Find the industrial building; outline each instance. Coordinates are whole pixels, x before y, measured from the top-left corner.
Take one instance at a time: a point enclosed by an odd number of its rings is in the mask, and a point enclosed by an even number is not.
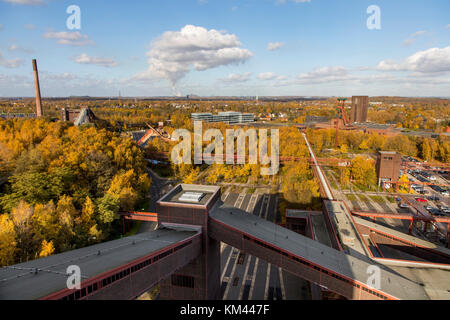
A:
[[[352,99],[352,107],[350,115],[350,121],[353,123],[357,122],[358,123],[365,123],[367,120],[368,115],[369,97],[367,96],[353,96]]]
[[[229,124],[236,124],[253,122],[255,121],[254,114],[237,112],[231,111],[226,112],[219,112],[216,116],[211,113],[191,113],[191,117],[193,121],[218,122],[221,122]]]
[[[431,257],[435,264],[401,261],[392,266],[371,256],[364,237],[367,232],[367,238],[377,231],[377,227],[364,220],[360,221],[352,218],[342,202],[325,200],[324,212],[292,212],[289,218],[303,220],[297,227],[297,233],[222,202],[220,187],[182,184],[175,187],[158,201],[156,218],[159,226],[157,230],[47,257],[0,269],[0,299],[58,299],[62,300],[133,299],[153,287],[156,283],[160,283],[160,299],[219,299],[221,286],[220,279],[220,241],[233,247],[264,260],[310,282],[319,290],[348,299],[379,299],[383,300],[410,299],[440,299],[448,297],[448,271],[446,267],[450,255],[448,249],[434,247],[409,235],[406,251],[419,253],[421,257]],[[83,270],[83,279],[79,290],[66,288],[67,275],[66,268],[74,263]],[[367,269],[375,265],[380,269],[381,286],[376,289],[367,284]],[[390,241],[396,246],[406,235],[399,234],[387,241],[380,235],[394,232],[383,230],[374,241],[390,245]],[[431,268],[436,275],[431,279],[421,276],[420,269]],[[411,267],[418,268],[416,273]]]
[[[401,155],[396,152],[388,151],[379,151],[377,155],[376,171],[377,173],[378,183],[380,186],[386,183],[398,181],[400,174],[400,169],[402,161]]]
[[[75,126],[78,126],[89,123],[93,123],[98,119],[89,107],[82,107],[81,109],[73,110],[71,110],[63,108],[60,110],[60,120],[62,121],[66,121],[74,123]]]

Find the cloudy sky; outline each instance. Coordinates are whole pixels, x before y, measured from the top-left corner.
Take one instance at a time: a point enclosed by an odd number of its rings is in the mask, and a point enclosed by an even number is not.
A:
[[[348,96],[353,95],[450,96],[450,2],[442,0],[163,0],[96,0],[92,1],[36,0],[0,0],[0,96],[30,96],[34,95],[31,60],[36,57],[40,73],[42,95],[47,97],[78,95],[103,96],[117,96],[120,90],[122,96],[203,95],[260,95]],[[368,28],[367,21],[372,22],[373,11],[366,12],[372,4],[380,7],[380,29]],[[76,11],[68,10],[72,4],[80,7],[80,20],[71,18]]]

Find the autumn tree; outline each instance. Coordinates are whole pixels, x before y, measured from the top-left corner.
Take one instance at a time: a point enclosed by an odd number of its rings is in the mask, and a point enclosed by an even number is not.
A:
[[[15,256],[17,248],[16,233],[13,221],[5,214],[1,214],[0,217],[0,267],[10,265],[15,262]]]
[[[41,249],[39,255],[40,258],[49,256],[53,254],[55,250],[54,246],[52,241],[48,242],[45,240],[43,240],[41,245]]]
[[[311,204],[313,198],[317,198],[320,196],[318,184],[313,177],[307,162],[296,162],[294,163],[290,163],[285,166],[282,173],[283,177],[281,190],[286,200],[293,203],[307,204]]]
[[[352,167],[351,172],[354,180],[357,185],[361,186],[368,187],[372,186],[376,184],[376,176],[374,160],[366,159],[360,156],[356,156],[352,161]]]

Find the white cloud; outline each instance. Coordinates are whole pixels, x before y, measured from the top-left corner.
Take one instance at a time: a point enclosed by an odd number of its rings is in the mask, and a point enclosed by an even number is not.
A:
[[[96,57],[91,57],[86,54],[87,53],[82,53],[81,55],[73,58],[74,62],[81,64],[92,64],[101,66],[106,67],[113,67],[117,66],[117,63],[112,58]]]
[[[5,2],[14,4],[27,5],[40,5],[44,4],[44,1],[40,0],[2,0]]]
[[[248,73],[238,74],[230,74],[225,78],[220,78],[221,81],[229,83],[240,82],[245,82],[249,80],[252,73],[250,72],[246,72]]]
[[[449,23],[446,27],[446,29],[450,29],[450,25]]]
[[[28,54],[33,53],[33,50],[28,48],[25,48],[21,46],[16,44],[13,44],[7,48],[7,50],[12,51],[17,51],[21,52],[28,53]]]
[[[405,40],[404,40],[403,44],[404,46],[408,46],[414,43],[416,41],[413,39],[409,38]]]
[[[46,71],[40,71],[39,73],[39,77],[44,81],[58,81],[56,82],[65,81],[69,81],[74,80],[78,78],[77,75],[65,72],[66,73],[50,73]]]
[[[317,68],[310,72],[301,74],[296,77],[302,82],[320,82],[318,83],[327,82],[337,81],[344,80],[348,80],[348,71],[345,67],[339,66],[333,67],[327,67]]]
[[[267,49],[270,51],[274,51],[282,47],[283,45],[284,47],[284,43],[282,42],[270,42],[269,44],[268,42]]]
[[[189,73],[192,67],[198,71],[202,71],[220,66],[242,63],[254,55],[249,50],[241,48],[241,43],[235,35],[213,29],[209,30],[202,27],[187,25],[179,31],[168,31],[152,42],[151,49],[147,53],[149,67],[146,71],[135,75],[134,79],[142,80],[158,78],[169,80],[173,88],[179,80]]]
[[[275,73],[271,72],[266,72],[258,74],[257,78],[260,80],[266,80],[264,81],[273,80],[284,80],[287,78],[284,76],[280,76]]]
[[[8,60],[3,57],[3,54],[0,50],[0,66],[2,66],[8,68],[16,68],[22,65],[23,65],[23,59],[19,59],[19,58],[16,59],[12,59]]]
[[[435,73],[450,72],[450,46],[445,48],[432,48],[424,51],[420,51],[414,54],[407,58],[403,62],[397,63],[392,60],[384,60],[379,63],[377,69],[381,71],[410,71],[422,73]]]
[[[32,30],[36,29],[36,26],[32,24],[26,24],[24,25],[25,29]]]
[[[44,38],[51,39],[57,39],[59,44],[77,46],[83,46],[91,44],[95,44],[94,43],[93,41],[89,39],[87,35],[84,35],[77,31],[78,32],[69,32],[63,31],[61,32],[48,32],[44,34]]]
[[[429,33],[425,30],[420,30],[411,35],[410,38],[406,39],[403,43],[404,46],[408,46],[414,43],[418,37],[428,34]]]

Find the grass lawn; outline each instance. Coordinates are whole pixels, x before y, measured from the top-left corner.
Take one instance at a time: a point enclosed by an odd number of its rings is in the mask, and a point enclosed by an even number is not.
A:
[[[375,195],[370,195],[369,197],[373,200],[378,203],[383,203],[386,201],[383,198],[383,197]]]
[[[392,203],[396,203],[395,199],[393,198],[395,197],[388,196],[386,197],[389,202]]]

